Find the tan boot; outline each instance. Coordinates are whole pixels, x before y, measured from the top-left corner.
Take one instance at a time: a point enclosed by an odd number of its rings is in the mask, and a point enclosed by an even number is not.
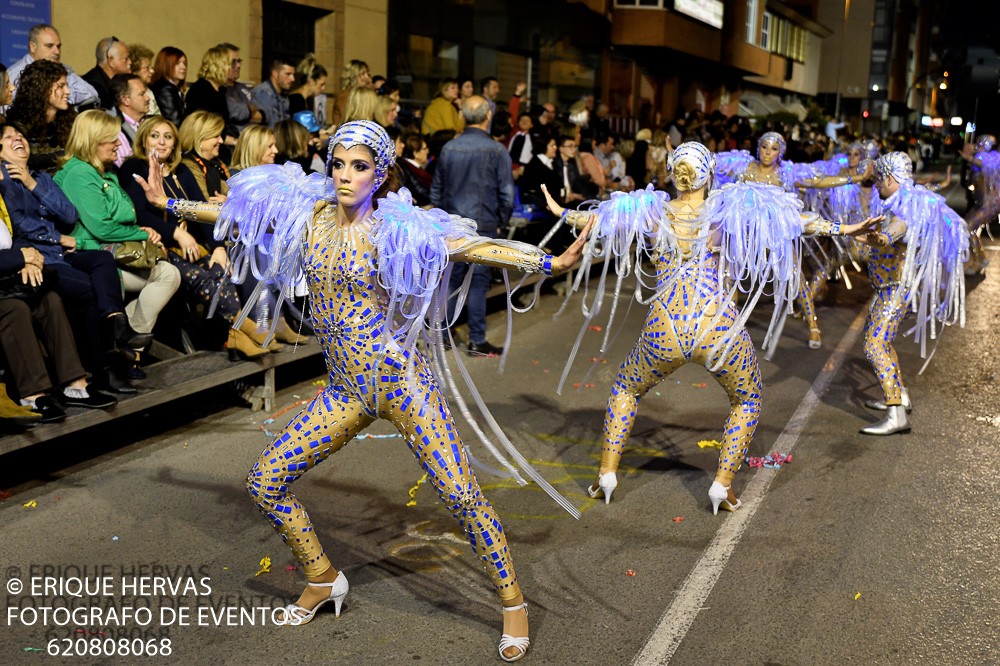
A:
[[[17,404],[9,397],[5,385],[0,382],[0,418],[13,420],[17,422],[24,422],[24,423],[37,421],[41,418],[41,414],[37,413],[26,406]]]
[[[231,360],[248,359],[262,356],[268,354],[268,350],[262,348],[240,330],[230,329],[227,343],[227,347]]]
[[[238,330],[244,334],[254,342],[258,347],[262,346],[267,336],[267,331],[258,332],[255,322],[249,319],[245,319]],[[284,345],[272,338],[271,343],[266,347],[266,351],[271,352],[277,352],[284,348]]]
[[[289,344],[303,344],[309,341],[308,336],[302,336],[292,329],[284,318],[279,318],[275,334],[275,339],[281,342]]]

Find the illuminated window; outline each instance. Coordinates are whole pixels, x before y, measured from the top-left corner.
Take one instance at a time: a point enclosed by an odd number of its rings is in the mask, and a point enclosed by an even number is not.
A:
[[[745,39],[748,44],[758,45],[758,0],[747,0],[747,9],[745,33]]]

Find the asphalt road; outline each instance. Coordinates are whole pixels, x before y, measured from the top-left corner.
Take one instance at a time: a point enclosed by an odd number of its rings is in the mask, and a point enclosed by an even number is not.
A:
[[[606,393],[618,363],[635,340],[643,309],[636,306],[620,315],[620,329],[605,362],[596,359],[600,333],[589,331],[564,396],[554,394],[559,373],[581,320],[578,301],[560,320],[551,319],[561,300],[549,294],[536,310],[515,318],[515,350],[498,376],[496,359],[475,359],[468,364],[494,414],[519,448],[584,514],[579,522],[564,513],[534,486],[523,487],[479,474],[503,521],[529,605],[533,664],[996,664],[1000,655],[1000,584],[995,569],[1000,538],[1000,251],[985,279],[969,279],[968,324],[944,333],[932,362],[922,376],[916,347],[908,338],[897,345],[915,408],[912,434],[866,438],[857,428],[878,418],[861,405],[863,398],[878,396],[875,382],[856,337],[868,292],[864,280],[855,276],[855,289],[835,283],[819,314],[824,333],[824,348],[807,350],[804,324],[789,320],[777,355],[762,363],[766,405],[750,456],[794,449],[793,460],[779,470],[742,468],[735,485],[748,503],[739,513],[712,516],[706,494],[715,471],[716,449],[698,447],[699,440],[717,439],[728,407],[724,393],[701,367],[684,367],[643,400],[610,506],[590,500],[583,491],[595,476]],[[427,486],[419,485],[421,470],[386,422],[371,427],[369,434],[391,435],[354,442],[294,484],[335,564],[349,576],[351,590],[342,615],[324,612],[307,627],[275,627],[261,610],[240,616],[239,609],[277,607],[297,595],[303,582],[294,560],[242,490],[244,474],[270,439],[261,427],[267,416],[241,408],[230,389],[206,393],[71,439],[0,458],[1,486],[13,495],[0,503],[5,608],[0,620],[0,664],[45,663],[50,639],[92,639],[115,658],[91,654],[64,659],[80,663],[142,662],[135,652],[170,646],[161,663],[495,663],[502,616],[490,585],[454,524]],[[23,609],[66,606],[152,609],[119,626]],[[32,577],[107,579],[111,587],[74,600],[72,590],[31,589]],[[277,403],[289,409],[318,390],[319,369],[300,369],[300,381],[284,387]],[[121,589],[144,577],[163,576],[190,587],[180,589]],[[78,653],[90,643],[57,640],[53,648]],[[502,315],[490,318],[492,342],[500,343]],[[752,333],[759,343],[767,309],[753,318]],[[263,428],[276,431],[293,410],[278,415]],[[460,420],[460,427],[475,452],[486,455]],[[14,577],[28,586],[12,594]]]

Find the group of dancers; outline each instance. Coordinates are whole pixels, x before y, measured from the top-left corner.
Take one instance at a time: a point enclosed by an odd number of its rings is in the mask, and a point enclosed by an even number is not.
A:
[[[795,302],[812,330],[815,326],[813,271],[829,276],[837,258],[864,246],[873,289],[864,348],[882,387],[886,420],[862,431],[882,435],[906,431],[908,400],[893,343],[905,314],[915,313],[914,337],[924,345],[945,325],[961,321],[964,310],[963,264],[969,253],[969,228],[937,195],[913,183],[910,159],[902,152],[879,156],[863,146],[853,146],[841,175],[808,171],[782,162],[783,140],[773,132],[762,137],[757,158],[736,157],[744,163],[736,176],[699,142],[680,144],[669,159],[677,197],[650,189],[618,194],[576,212],[549,205],[579,235],[566,252],[556,258],[531,245],[477,236],[475,221],[415,207],[405,189],[398,191],[393,175],[395,144],[378,124],[360,120],[342,125],[330,140],[327,174],[305,174],[294,164],[261,166],[232,177],[229,198],[222,204],[167,199],[162,189],[160,162],[151,154],[148,182],[137,177],[151,203],[188,220],[215,224],[216,238],[232,243],[231,278],[238,283],[253,272],[260,289],[273,285],[284,299],[306,286],[313,325],[330,374],[327,387],[296,416],[251,467],[246,490],[303,566],[308,584],[296,602],[283,609],[284,624],[297,625],[311,621],[320,607],[332,601],[337,616],[350,587],[324,550],[306,510],[290,489],[296,479],[345,445],[377,419],[387,419],[398,429],[495,584],[504,612],[499,654],[504,661],[520,660],[530,648],[527,610],[501,521],[478,484],[471,465],[499,473],[474,459],[457,430],[451,406],[469,415],[463,392],[472,394],[491,435],[467,419],[507,473],[520,481],[525,473],[577,518],[580,513],[517,453],[479,396],[458,354],[447,354],[451,323],[446,316],[448,299],[463,300],[469,281],[457,294],[447,292],[451,262],[471,262],[526,273],[557,275],[580,263],[575,286],[603,258],[599,287],[584,308],[588,322],[600,312],[610,265],[617,281],[610,312],[613,318],[622,281],[632,274],[644,288],[634,292],[650,308],[643,329],[613,382],[605,416],[600,470],[589,495],[610,501],[617,484],[616,471],[642,396],[684,363],[703,364],[727,393],[731,406],[715,478],[708,492],[713,511],[740,509],[733,483],[757,426],[763,391],[755,346],[744,325],[763,297],[775,301],[763,351],[772,353]],[[820,187],[836,193],[805,209],[797,189]],[[468,380],[460,392],[455,376]]]

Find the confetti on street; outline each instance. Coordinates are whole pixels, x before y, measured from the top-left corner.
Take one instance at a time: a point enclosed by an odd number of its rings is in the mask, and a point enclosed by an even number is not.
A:
[[[747,457],[746,461],[749,467],[758,468],[779,469],[784,465],[792,462],[792,454],[785,455],[778,452],[770,453],[763,457]]]
[[[417,506],[416,493],[419,487],[426,482],[428,478],[428,474],[424,473],[423,475],[412,488],[409,489],[408,494],[410,498],[406,505],[408,507]]]
[[[262,568],[254,576],[259,576],[266,573],[270,573],[271,562],[271,558],[269,556],[265,556],[260,560],[259,564]]]

